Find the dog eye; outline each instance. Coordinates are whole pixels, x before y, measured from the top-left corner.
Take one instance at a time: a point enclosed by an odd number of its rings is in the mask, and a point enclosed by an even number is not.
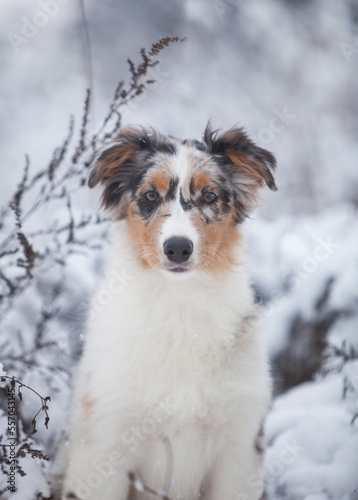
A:
[[[218,197],[215,193],[211,192],[205,192],[202,197],[205,202],[210,204],[216,201]]]
[[[151,202],[155,202],[158,201],[159,197],[159,195],[154,191],[147,191],[144,195],[147,200]]]

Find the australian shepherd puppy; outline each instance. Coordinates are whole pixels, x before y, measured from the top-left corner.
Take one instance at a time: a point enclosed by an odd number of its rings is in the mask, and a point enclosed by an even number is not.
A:
[[[172,500],[258,500],[263,491],[262,454],[262,426],[270,401],[271,384],[263,337],[258,325],[258,312],[248,278],[243,268],[244,241],[241,228],[244,220],[256,205],[259,187],[266,185],[276,191],[274,178],[275,160],[271,153],[255,145],[240,127],[221,134],[208,125],[202,141],[176,139],[150,129],[126,128],[96,157],[89,179],[89,187],[100,185],[102,189],[102,205],[113,221],[111,257],[106,276],[93,300],[84,351],[74,382],[67,464],[62,499],[100,500],[153,499],[150,489],[162,491]]]

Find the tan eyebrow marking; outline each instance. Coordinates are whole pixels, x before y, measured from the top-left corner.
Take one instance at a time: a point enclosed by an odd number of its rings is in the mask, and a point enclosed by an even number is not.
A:
[[[165,193],[169,190],[170,184],[170,178],[164,173],[160,171],[155,171],[157,172],[154,172],[149,176],[148,181],[154,185],[157,189]]]
[[[202,171],[194,174],[191,181],[191,187],[193,188],[194,192],[200,190],[204,187],[208,185],[212,182],[212,179],[209,173]]]

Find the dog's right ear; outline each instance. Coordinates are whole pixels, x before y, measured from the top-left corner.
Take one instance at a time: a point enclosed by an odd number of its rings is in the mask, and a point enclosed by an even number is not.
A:
[[[103,190],[101,200],[102,205],[106,210],[110,210],[113,216],[119,220],[125,217],[130,200],[130,195],[139,183],[147,168],[146,163],[137,161],[137,156],[140,151],[148,149],[150,142],[148,139],[149,135],[144,129],[126,128],[119,132],[113,143],[101,151],[93,161],[88,180],[89,187],[92,188],[99,184],[103,185]]]
[[[132,143],[126,143],[120,144],[121,143],[110,146],[106,149],[102,150],[93,163],[88,180],[88,186],[91,188],[95,187],[98,183],[105,184],[117,173],[120,166],[134,156],[138,152],[138,147]]]

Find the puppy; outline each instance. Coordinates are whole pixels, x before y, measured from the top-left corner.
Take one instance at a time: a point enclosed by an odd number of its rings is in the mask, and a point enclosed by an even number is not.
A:
[[[202,141],[176,139],[151,129],[129,128],[121,130],[115,140],[97,156],[89,177],[89,187],[100,185],[102,189],[102,205],[112,219],[111,257],[106,276],[92,302],[83,356],[75,376],[67,464],[62,499],[100,500],[153,499],[150,488],[174,500],[258,500],[263,492],[263,448],[262,425],[270,402],[271,384],[263,337],[258,325],[258,312],[248,278],[243,268],[244,239],[241,225],[256,205],[259,188],[266,185],[272,190],[277,190],[274,180],[275,158],[271,153],[255,145],[242,128],[233,128],[222,134],[212,130],[209,123]]]

